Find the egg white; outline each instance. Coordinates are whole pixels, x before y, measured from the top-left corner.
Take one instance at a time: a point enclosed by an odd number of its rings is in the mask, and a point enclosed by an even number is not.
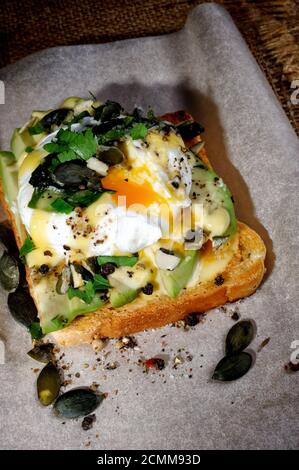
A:
[[[65,245],[78,252],[85,257],[104,255],[116,255],[122,253],[135,253],[157,242],[163,235],[167,223],[159,218],[159,204],[155,203],[151,204],[146,215],[133,210],[117,207],[111,200],[110,209],[103,214],[101,198],[85,211],[93,213],[93,231],[86,238],[74,237],[69,221],[71,217],[75,219],[76,215],[74,211],[70,214],[61,214],[28,208],[28,204],[32,196],[34,189],[29,181],[34,168],[19,177],[19,191],[17,199],[18,207],[22,221],[33,240],[39,247],[51,249],[60,256],[69,257],[70,253],[65,251]],[[148,134],[149,145],[145,147],[142,141],[127,138],[123,146],[127,164],[137,183],[147,182],[158,195],[163,197],[167,204],[171,213],[176,216],[180,209],[192,205],[189,195],[192,182],[191,166],[185,154],[180,148],[183,143],[182,139],[174,134],[165,142],[155,130]],[[171,180],[177,175],[182,182],[182,187],[178,192],[171,184]],[[55,137],[55,131],[40,143],[40,148]],[[83,125],[77,125],[76,130],[82,130]],[[148,214],[153,216],[148,221]],[[155,155],[159,149],[159,156]]]

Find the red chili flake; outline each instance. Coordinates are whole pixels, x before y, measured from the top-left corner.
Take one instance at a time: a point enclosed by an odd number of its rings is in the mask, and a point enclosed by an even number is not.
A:
[[[161,358],[151,358],[147,360],[146,359],[145,364],[146,368],[150,369],[163,370],[165,367],[165,361]]]
[[[289,363],[285,365],[285,370],[289,372],[295,372],[299,371],[299,361],[297,364],[293,363],[290,361]]]

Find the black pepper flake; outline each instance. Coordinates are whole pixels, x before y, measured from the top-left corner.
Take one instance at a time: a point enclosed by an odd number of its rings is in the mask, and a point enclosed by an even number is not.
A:
[[[46,250],[45,252],[44,250],[44,256],[47,256],[52,257],[52,252],[50,250]]]
[[[214,280],[215,285],[220,286],[224,283],[224,279],[222,275],[218,275]]]
[[[238,321],[240,317],[240,314],[236,311],[235,310],[231,317],[234,321]]]
[[[82,429],[86,431],[91,429],[96,420],[96,415],[94,414],[90,414],[92,415],[85,416],[82,422]]]
[[[177,181],[172,181],[171,184],[175,189],[178,189],[179,187],[179,182]]]
[[[160,250],[164,253],[170,255],[174,255],[174,251],[172,250],[171,250],[161,247]]]
[[[200,312],[195,312],[190,314],[184,319],[187,326],[193,327],[197,325],[198,323],[202,322],[205,318],[205,314]]]
[[[47,274],[49,270],[49,266],[46,264],[42,264],[39,268],[39,272],[43,275]]]
[[[153,293],[153,284],[149,283],[148,283],[142,288],[142,292],[146,295],[152,295]]]
[[[71,248],[67,245],[63,245],[64,250],[69,251]]]
[[[132,271],[127,271],[128,277],[131,278],[133,277],[134,272]]]

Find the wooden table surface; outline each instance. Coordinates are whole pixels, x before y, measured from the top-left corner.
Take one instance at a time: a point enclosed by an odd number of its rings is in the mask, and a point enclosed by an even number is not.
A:
[[[203,2],[199,0],[83,0],[50,0],[46,1],[34,0],[0,0],[0,68],[29,54],[51,46],[91,43],[100,43],[127,38],[168,33],[179,30],[184,24],[190,9]],[[291,95],[295,96],[295,87],[299,88],[299,0],[216,0],[229,11],[279,99],[292,125],[299,136],[299,103],[291,99]]]

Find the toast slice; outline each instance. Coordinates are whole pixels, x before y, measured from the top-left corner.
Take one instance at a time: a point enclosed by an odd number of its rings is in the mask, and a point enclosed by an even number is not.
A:
[[[185,289],[174,299],[168,296],[155,293],[148,298],[137,298],[132,302],[116,309],[109,305],[102,307],[98,310],[85,316],[78,317],[68,326],[60,330],[51,333],[51,337],[59,344],[66,346],[76,345],[82,343],[89,343],[97,338],[110,337],[115,338],[124,336],[151,328],[157,328],[184,318],[188,314],[194,312],[202,312],[249,295],[255,291],[261,282],[265,272],[264,262],[266,253],[265,245],[257,233],[239,221],[236,236],[237,248],[229,263],[221,274],[221,283],[217,283],[213,280],[205,281],[191,288]],[[0,198],[12,227],[19,247],[22,243],[13,214],[5,200],[4,194],[1,189]],[[183,111],[162,115],[162,119],[175,124],[192,120],[192,116]],[[212,166],[203,147],[196,152],[206,166],[212,169]],[[193,147],[202,141],[199,135],[184,143],[189,147]],[[27,268],[27,279],[30,288],[32,282]]]

